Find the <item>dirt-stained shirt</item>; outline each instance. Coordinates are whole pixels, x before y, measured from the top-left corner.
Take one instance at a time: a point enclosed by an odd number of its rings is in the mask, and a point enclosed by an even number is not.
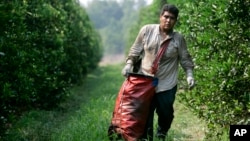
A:
[[[138,60],[139,56],[142,55],[142,61],[141,66],[139,72],[144,74],[153,76],[151,73],[151,67],[159,49],[166,40],[171,39],[168,46],[159,63],[158,69],[155,75],[159,80],[158,85],[156,89],[156,92],[166,91],[171,89],[177,85],[178,77],[178,71],[179,63],[187,74],[188,75],[192,75],[193,67],[194,69],[194,64],[190,55],[187,49],[186,42],[184,38],[180,33],[176,32],[172,32],[163,40],[160,34],[160,24],[150,24],[142,27],[134,43],[130,49],[126,62],[130,60],[134,63]]]

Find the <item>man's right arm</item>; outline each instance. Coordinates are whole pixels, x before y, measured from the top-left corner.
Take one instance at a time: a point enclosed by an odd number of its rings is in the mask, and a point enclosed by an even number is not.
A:
[[[130,73],[132,69],[134,64],[138,61],[139,57],[140,56],[143,49],[143,44],[144,44],[143,40],[146,26],[143,26],[140,30],[140,31],[137,36],[135,41],[131,47],[127,58],[126,59],[126,64],[122,71],[122,73],[125,77],[129,71]]]

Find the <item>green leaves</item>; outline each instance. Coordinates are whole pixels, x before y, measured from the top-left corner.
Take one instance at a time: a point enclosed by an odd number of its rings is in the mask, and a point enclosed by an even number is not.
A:
[[[246,117],[250,114],[246,110],[250,101],[245,96],[250,94],[249,84],[250,86],[249,69],[250,60],[249,57],[249,37],[250,35],[248,31],[245,27],[249,27],[249,22],[246,22],[249,8],[249,2],[238,0],[228,2],[226,1],[210,1],[200,0],[195,3],[187,1],[181,10],[186,12],[181,14],[182,22],[187,21],[188,24],[181,24],[180,30],[184,32],[188,38],[189,47],[196,63],[196,74],[197,86],[195,92],[195,96],[189,99],[197,102],[192,106],[199,114],[202,110],[202,115],[210,124],[211,134],[215,134],[213,131],[215,127],[227,127],[231,124],[235,124],[243,120],[246,124]],[[204,110],[196,107],[203,107],[205,102],[208,110]],[[222,131],[221,131],[216,131],[218,135],[217,140]]]
[[[0,51],[7,54],[0,59],[0,66],[1,70],[0,77],[0,104],[0,126],[1,124],[0,133],[3,134],[4,127],[12,122],[12,118],[18,114],[22,113],[24,109],[28,110],[32,108],[44,108],[48,109],[56,106],[68,96],[68,88],[73,85],[80,83],[89,70],[95,69],[101,57],[102,51],[99,42],[99,37],[97,33],[93,28],[85,11],[76,1],[68,0],[64,1],[56,0],[41,0],[39,1],[12,1],[0,2],[0,19],[4,19],[0,21]]]

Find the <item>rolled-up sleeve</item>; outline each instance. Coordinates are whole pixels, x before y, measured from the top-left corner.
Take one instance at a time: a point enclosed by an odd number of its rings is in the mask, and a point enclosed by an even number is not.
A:
[[[130,60],[134,63],[137,62],[137,61],[143,50],[144,38],[145,33],[146,29],[146,26],[143,26],[140,30],[137,36],[135,41],[131,47],[127,58],[126,57],[126,61],[127,63],[129,59]]]

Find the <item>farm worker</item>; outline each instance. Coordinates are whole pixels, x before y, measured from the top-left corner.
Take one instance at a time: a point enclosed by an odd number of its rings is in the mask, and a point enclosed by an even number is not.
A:
[[[179,10],[175,5],[165,4],[162,8],[159,18],[159,24],[149,24],[145,25],[140,29],[139,33],[136,38],[134,43],[130,49],[129,53],[126,59],[126,64],[122,71],[122,73],[125,77],[128,72],[131,72],[135,63],[138,59],[142,53],[142,60],[139,71],[138,73],[142,73],[148,75],[152,75],[150,71],[153,62],[162,42],[166,40],[170,39],[170,42],[165,53],[162,57],[160,61],[158,70],[155,75],[159,80],[153,100],[151,105],[150,112],[144,134],[142,138],[145,139],[153,140],[153,125],[154,111],[156,111],[158,118],[158,124],[157,130],[156,137],[163,140],[165,139],[169,130],[171,126],[172,121],[174,117],[174,111],[173,106],[177,89],[178,69],[179,63],[184,70],[186,74],[188,86],[193,89],[195,83],[193,75],[194,64],[190,55],[188,51],[187,46],[185,39],[183,35],[173,30],[178,18]]]

